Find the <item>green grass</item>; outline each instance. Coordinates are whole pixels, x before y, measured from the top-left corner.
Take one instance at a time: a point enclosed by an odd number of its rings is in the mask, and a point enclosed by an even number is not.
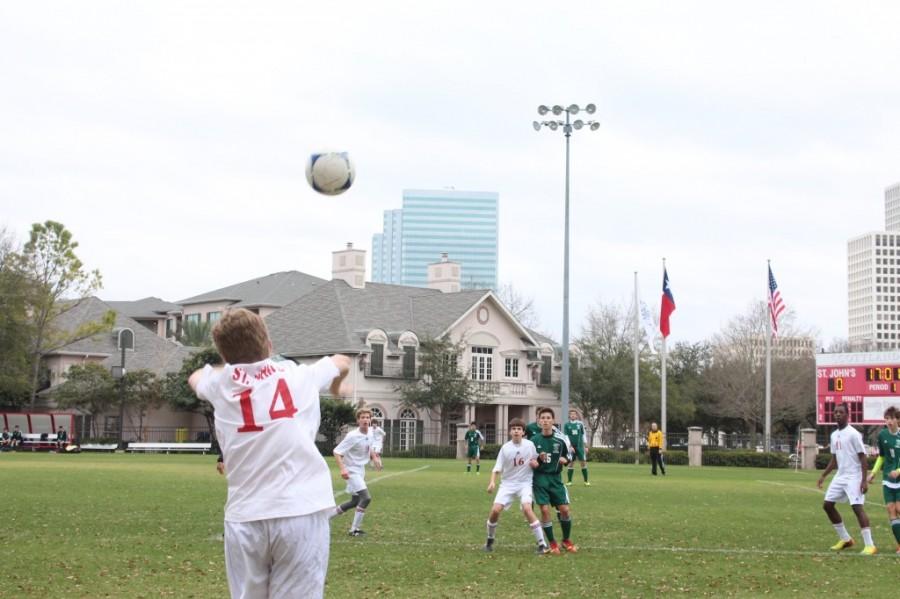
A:
[[[373,501],[364,524],[367,538],[345,537],[351,514],[334,521],[327,597],[647,597],[664,593],[685,596],[778,596],[805,597],[830,593],[853,597],[875,596],[895,587],[899,563],[877,485],[870,493],[868,509],[880,555],[866,559],[852,552],[834,556],[826,550],[837,539],[821,508],[821,493],[815,490],[816,473],[757,469],[671,467],[667,477],[650,477],[647,467],[591,463],[592,487],[572,486],[573,538],[581,547],[579,554],[536,558],[527,526],[516,508],[502,515],[494,554],[483,554],[484,523],[492,498],[485,490],[490,473],[466,475],[461,462],[389,459],[384,473],[369,472]],[[227,597],[221,538],[225,485],[212,456],[4,454],[0,455],[1,532],[0,595],[14,597]],[[852,536],[860,542],[858,527],[847,506],[840,506]],[[344,489],[335,472],[335,491]]]

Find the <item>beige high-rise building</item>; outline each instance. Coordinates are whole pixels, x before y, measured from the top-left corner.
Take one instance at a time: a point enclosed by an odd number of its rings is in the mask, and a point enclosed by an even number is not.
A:
[[[900,349],[900,183],[885,188],[885,231],[870,232],[848,241],[848,340],[853,351],[864,351]]]

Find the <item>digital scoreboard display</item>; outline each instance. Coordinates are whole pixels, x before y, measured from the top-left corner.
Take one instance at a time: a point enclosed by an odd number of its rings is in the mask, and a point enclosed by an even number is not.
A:
[[[817,356],[817,370],[816,374],[817,390],[817,424],[824,425],[835,424],[833,416],[834,405],[844,404],[848,407],[849,423],[869,425],[883,424],[883,412],[890,405],[900,408],[900,359],[887,363],[871,363],[823,365]],[[838,355],[825,355],[832,359]]]

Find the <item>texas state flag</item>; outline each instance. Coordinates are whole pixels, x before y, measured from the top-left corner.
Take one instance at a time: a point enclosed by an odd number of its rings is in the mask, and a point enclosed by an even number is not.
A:
[[[670,333],[670,324],[669,320],[676,307],[675,302],[669,283],[667,272],[664,266],[663,286],[661,302],[660,325],[660,329],[661,333],[664,338],[668,337]]]

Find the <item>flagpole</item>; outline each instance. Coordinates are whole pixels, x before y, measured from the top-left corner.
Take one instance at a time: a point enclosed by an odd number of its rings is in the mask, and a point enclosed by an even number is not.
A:
[[[766,323],[766,343],[765,400],[765,419],[764,448],[765,452],[770,452],[771,432],[771,351],[772,321],[771,290],[769,282],[768,273],[771,272],[770,260],[766,260],[768,265],[766,283],[767,306]]]
[[[634,273],[634,337],[633,341],[634,361],[634,414],[633,443],[635,455],[634,456],[635,465],[639,464],[639,336],[640,327],[639,312],[638,275],[637,270]]]
[[[667,368],[666,364],[667,352],[667,336],[662,334],[661,357],[661,404],[660,429],[663,435],[663,449],[667,448],[667,425],[666,402],[666,380]],[[662,259],[664,271],[666,273],[665,258]]]

